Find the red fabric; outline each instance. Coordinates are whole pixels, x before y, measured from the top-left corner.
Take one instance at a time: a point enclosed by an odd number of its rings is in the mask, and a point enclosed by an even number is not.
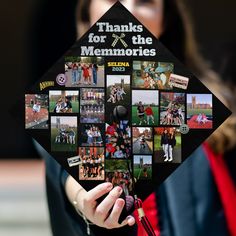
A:
[[[223,155],[217,155],[213,153],[213,152],[207,143],[204,143],[203,147],[207,155],[210,165],[220,196],[224,211],[227,224],[229,232],[231,236],[236,236],[236,223],[235,219],[236,215],[236,188],[231,177],[230,177],[226,164],[224,160]]]
[[[143,208],[146,215],[155,232],[156,236],[160,236],[160,231],[158,225],[158,215],[156,203],[156,198],[155,193],[152,193],[143,203]],[[134,213],[134,214],[138,227],[138,236],[148,236],[143,227],[140,221],[136,210]]]
[[[151,107],[148,107],[145,109],[146,115],[153,115],[153,111]]]

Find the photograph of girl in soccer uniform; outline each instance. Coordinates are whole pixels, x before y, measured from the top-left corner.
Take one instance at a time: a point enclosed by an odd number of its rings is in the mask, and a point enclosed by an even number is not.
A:
[[[104,148],[99,148],[95,147],[89,148],[84,148],[80,147],[79,150],[79,157],[81,158],[82,162],[83,163],[79,165],[79,180],[104,180],[105,176],[104,171]]]
[[[142,125],[147,126],[157,126],[158,124],[158,120],[159,102],[158,97],[159,99],[159,92],[156,90],[151,91],[147,90],[132,90],[132,123],[133,125],[142,126]]]
[[[181,145],[182,141],[181,139],[181,135],[178,129],[174,128],[170,128],[158,127],[159,128],[154,128],[154,161],[157,163],[163,163],[167,162],[174,163],[181,163]]]
[[[104,58],[100,57],[65,57],[65,73],[67,80],[65,86],[68,87],[104,87]]]

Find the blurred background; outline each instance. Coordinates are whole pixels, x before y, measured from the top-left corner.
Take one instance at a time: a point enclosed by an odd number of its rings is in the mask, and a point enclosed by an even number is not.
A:
[[[24,92],[35,81],[41,77],[66,50],[70,48],[76,39],[75,12],[76,0],[25,0],[19,1],[13,0],[9,1],[1,1],[0,13],[1,37],[1,85],[2,89],[1,94],[2,107],[1,118],[0,165],[0,234],[5,236],[18,235],[50,235],[44,180],[44,165],[33,146],[31,138],[24,133],[24,124],[17,124],[7,111],[20,98],[24,97]],[[196,34],[202,54],[211,64],[214,70],[220,74],[223,80],[235,81],[236,60],[235,56],[236,48],[236,29],[234,25],[234,18],[236,6],[236,1],[232,0],[223,1],[219,0],[198,1],[186,0],[187,5],[192,15]]]

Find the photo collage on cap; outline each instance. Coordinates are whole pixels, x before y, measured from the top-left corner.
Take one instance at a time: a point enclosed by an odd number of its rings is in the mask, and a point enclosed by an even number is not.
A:
[[[71,153],[71,157],[67,158],[68,167],[78,167],[78,180],[109,181],[115,184],[122,184],[128,194],[132,189],[132,181],[144,181],[153,179],[153,164],[178,164],[182,162],[181,150],[182,144],[181,126],[187,125],[189,129],[213,129],[213,123],[212,94],[193,94],[187,93],[189,78],[175,73],[175,66],[172,62],[138,61],[115,62],[103,57],[65,57],[65,75],[67,79],[65,85],[59,90],[51,90],[46,94],[25,94],[25,129],[50,129],[51,145],[51,152],[66,152]]]

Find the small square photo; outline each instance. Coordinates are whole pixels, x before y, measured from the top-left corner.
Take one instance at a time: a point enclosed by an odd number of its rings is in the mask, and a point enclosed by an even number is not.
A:
[[[77,117],[67,116],[52,116],[51,119],[51,151],[58,152],[76,152],[77,148]]]
[[[132,124],[136,126],[156,126],[158,125],[159,115],[159,92],[156,90],[151,91],[149,90],[133,90],[132,93]]]
[[[25,128],[28,129],[48,129],[48,95],[42,94],[26,94],[25,97]]]
[[[80,133],[79,142],[79,146],[103,146],[104,144],[105,128],[103,124],[80,124],[79,129],[79,135]]]
[[[148,180],[152,179],[152,156],[150,155],[144,155],[146,156],[139,155],[135,155],[133,156],[134,160],[134,176],[136,179],[137,180]]]
[[[123,189],[123,193],[125,196],[129,196],[132,193],[133,189],[133,185],[131,176],[129,170],[132,170],[131,163],[131,161],[129,160],[107,160],[105,161],[106,173],[106,182],[110,182],[112,183],[114,187],[119,186]]]
[[[104,89],[92,88],[83,88],[81,89],[80,108],[80,123],[103,123],[105,118],[105,113],[104,115],[105,109],[105,104],[104,106],[105,99],[104,101],[105,97]]]
[[[181,163],[182,159],[181,148],[182,143],[181,134],[177,128],[173,127],[157,127],[159,128],[154,128],[154,162],[159,163]]]
[[[183,93],[165,92],[161,92],[160,95],[160,125],[175,126],[179,126],[183,124],[185,124],[185,114],[186,110],[185,99],[185,94]]]
[[[128,75],[107,75],[107,96],[106,100],[108,104],[109,103],[113,105],[129,105],[130,101],[130,92],[131,94],[130,85],[130,76]]]
[[[212,129],[213,127],[213,117],[212,98],[212,94],[187,94],[187,123],[190,129]]]
[[[59,90],[61,91],[51,90],[53,91],[49,91],[49,112],[52,113],[78,113],[79,111],[79,91],[69,91]]]
[[[79,180],[104,180],[105,176],[104,169],[104,148],[98,147],[79,147],[79,156],[82,162],[79,166]]]
[[[142,155],[143,154],[152,154],[153,152],[153,132],[152,128],[148,127],[132,127],[133,139],[133,153],[136,154]]]
[[[113,123],[112,125],[106,124],[106,159],[115,158],[121,159],[124,158],[129,158],[131,153],[131,128],[130,128],[128,120],[123,120],[118,123]]]

